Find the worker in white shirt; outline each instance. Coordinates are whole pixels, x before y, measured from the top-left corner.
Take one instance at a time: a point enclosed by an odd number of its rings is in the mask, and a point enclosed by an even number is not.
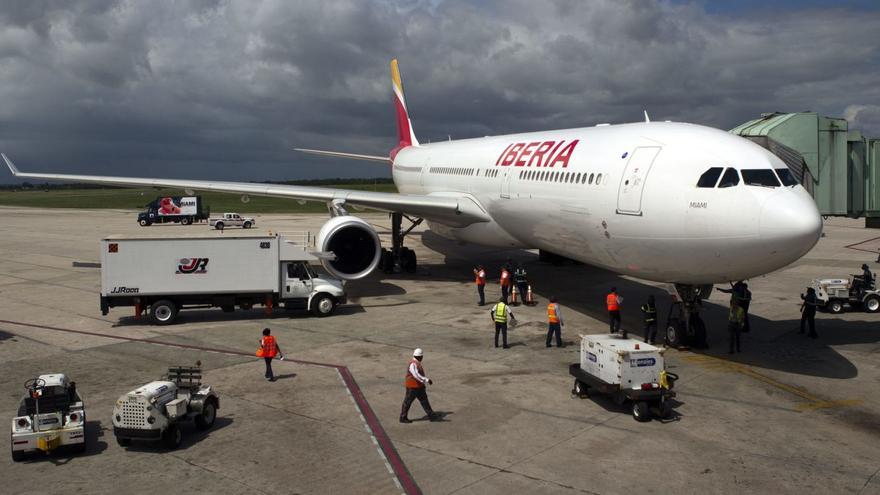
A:
[[[417,398],[425,411],[430,421],[440,421],[440,416],[433,411],[429,402],[426,390],[426,385],[434,384],[425,374],[421,362],[423,358],[423,352],[421,348],[416,348],[413,353],[413,356],[408,367],[405,379],[406,394],[403,402],[399,420],[402,423],[409,423],[413,422],[408,418],[408,413],[413,401]]]

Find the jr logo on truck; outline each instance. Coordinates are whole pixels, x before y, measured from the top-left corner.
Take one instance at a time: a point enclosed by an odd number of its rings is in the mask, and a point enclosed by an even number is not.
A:
[[[179,274],[197,274],[206,273],[209,260],[209,258],[183,258],[179,260],[176,273]]]

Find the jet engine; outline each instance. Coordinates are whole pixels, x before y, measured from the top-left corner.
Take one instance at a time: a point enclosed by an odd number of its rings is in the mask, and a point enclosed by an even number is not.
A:
[[[380,240],[374,228],[361,218],[347,215],[333,217],[324,224],[318,233],[316,239],[316,247],[321,251],[334,253],[335,259],[322,260],[323,267],[331,274],[341,279],[349,280],[360,279],[370,274],[379,264],[382,252]]]

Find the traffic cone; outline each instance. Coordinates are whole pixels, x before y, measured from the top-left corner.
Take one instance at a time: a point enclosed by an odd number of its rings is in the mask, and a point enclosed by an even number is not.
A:
[[[533,305],[535,304],[533,298],[532,288],[531,285],[528,285],[528,291],[526,296],[525,303],[528,305]]]
[[[516,306],[520,305],[517,299],[517,297],[518,292],[516,286],[516,285],[512,285],[511,290],[511,305]]]

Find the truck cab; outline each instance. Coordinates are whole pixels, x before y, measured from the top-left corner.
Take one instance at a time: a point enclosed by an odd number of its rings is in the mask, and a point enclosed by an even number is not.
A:
[[[345,294],[342,282],[334,279],[322,278],[307,261],[288,261],[283,264],[282,271],[282,276],[285,282],[283,287],[282,296],[286,308],[294,308],[307,309],[317,316],[327,316],[332,314],[338,304],[345,302]]]

